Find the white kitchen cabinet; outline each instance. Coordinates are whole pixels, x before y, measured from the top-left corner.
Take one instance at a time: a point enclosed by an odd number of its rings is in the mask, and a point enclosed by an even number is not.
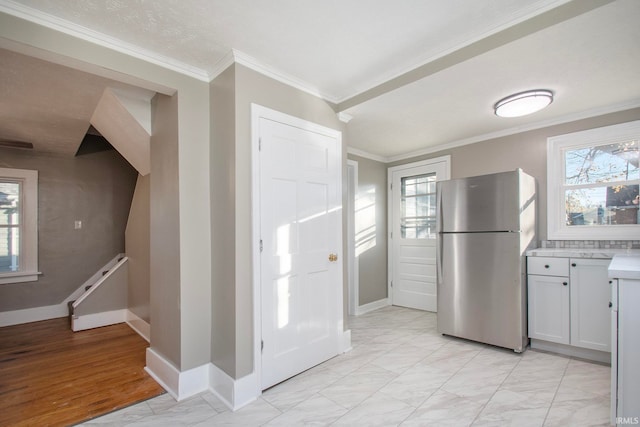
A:
[[[570,293],[567,277],[561,277],[537,275],[528,275],[528,325],[529,337],[557,343],[570,344]]]
[[[528,278],[528,330],[531,341],[531,347],[604,362],[610,362],[610,315],[609,306],[610,296],[607,269],[610,259],[598,259],[531,256],[527,258]]]
[[[640,311],[638,307],[640,303],[640,256],[627,255],[623,256],[617,255],[609,266],[609,276],[612,280],[612,292],[611,296],[612,308],[611,313],[612,349],[611,394],[612,423],[618,425],[637,424],[640,416],[640,364],[638,360],[640,353]]]
[[[610,288],[607,268],[611,260],[597,259],[582,259],[570,258],[570,287],[571,337],[570,343],[574,346],[607,352],[611,352],[610,310],[609,306],[610,296]]]

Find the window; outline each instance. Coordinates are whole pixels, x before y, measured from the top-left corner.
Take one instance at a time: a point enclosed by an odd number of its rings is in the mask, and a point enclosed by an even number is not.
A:
[[[621,239],[634,239],[640,236],[639,190],[640,184],[640,120],[628,123],[548,138],[548,239],[587,239],[598,240]]]
[[[401,180],[401,206],[400,225],[402,238],[414,239],[435,238],[435,230],[436,214],[435,207],[436,199],[436,174],[427,174],[418,176],[404,177]]]
[[[34,281],[37,279],[37,171],[28,170],[0,168],[0,284]]]

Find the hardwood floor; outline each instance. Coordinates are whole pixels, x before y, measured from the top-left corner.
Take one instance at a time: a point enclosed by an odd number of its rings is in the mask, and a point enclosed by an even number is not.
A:
[[[0,426],[68,426],[164,393],[163,389],[144,371],[147,342],[125,324],[121,324],[74,333],[70,329],[67,317],[39,322],[0,328]]]

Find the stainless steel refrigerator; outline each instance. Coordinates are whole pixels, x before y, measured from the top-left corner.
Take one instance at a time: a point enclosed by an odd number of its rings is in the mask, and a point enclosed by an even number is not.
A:
[[[536,244],[536,183],[534,178],[519,170],[467,178],[437,182],[437,326],[440,333],[512,349],[521,353],[527,345],[527,305],[525,251]]]

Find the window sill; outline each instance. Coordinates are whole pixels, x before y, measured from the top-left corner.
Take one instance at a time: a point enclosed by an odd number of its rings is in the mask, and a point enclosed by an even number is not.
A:
[[[28,282],[36,281],[38,280],[38,276],[42,274],[41,272],[33,271],[34,272],[28,271],[24,272],[0,273],[0,285],[5,284]]]

